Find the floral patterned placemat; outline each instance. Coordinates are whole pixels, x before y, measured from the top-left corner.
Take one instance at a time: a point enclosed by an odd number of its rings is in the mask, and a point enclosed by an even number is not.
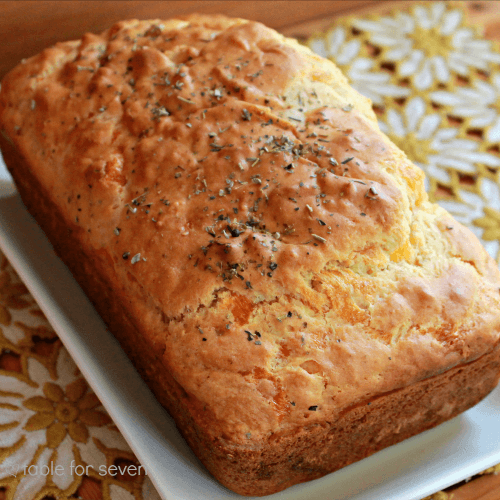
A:
[[[0,500],[53,500],[78,498],[85,500],[160,500],[158,494],[118,430],[84,379],[41,311],[4,256],[0,252]]]

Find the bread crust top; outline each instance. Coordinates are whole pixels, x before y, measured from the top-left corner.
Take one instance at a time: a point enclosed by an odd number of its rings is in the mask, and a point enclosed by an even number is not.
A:
[[[200,421],[206,420],[218,435],[249,446],[271,435],[330,419],[347,408],[478,357],[492,349],[500,338],[500,277],[497,267],[471,232],[426,198],[422,173],[379,130],[369,101],[353,90],[335,65],[258,23],[222,17],[197,15],[178,20],[122,21],[100,35],[88,34],[78,41],[60,43],[23,62],[4,78],[0,94],[0,127],[39,178],[87,253],[95,256],[95,267],[128,303],[137,328],[189,396]]]

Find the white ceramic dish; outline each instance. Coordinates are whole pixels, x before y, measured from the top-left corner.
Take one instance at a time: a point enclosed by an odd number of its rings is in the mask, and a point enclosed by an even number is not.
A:
[[[25,209],[14,189],[4,166],[0,163],[0,246],[35,298],[91,386],[102,402],[149,475],[162,497],[169,500],[224,500],[244,498],[220,486],[204,469],[180,436],[172,420],[156,401],[69,272],[56,256],[44,235]],[[460,481],[500,461],[500,386],[480,404],[455,419],[318,480],[294,487],[266,498],[274,500],[308,500],[312,498],[327,500],[417,500]]]

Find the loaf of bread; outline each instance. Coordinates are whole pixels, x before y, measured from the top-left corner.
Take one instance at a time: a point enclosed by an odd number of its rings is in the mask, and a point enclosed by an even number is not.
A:
[[[326,474],[449,419],[477,403],[497,385],[500,371],[500,275],[496,265],[469,231],[426,198],[422,172],[380,132],[369,101],[354,91],[334,64],[258,23],[216,16],[192,16],[183,20],[123,21],[99,35],[87,34],[80,40],[60,43],[21,63],[4,78],[0,93],[1,150],[25,203],[162,404],[168,409],[186,440],[210,472],[227,487],[244,495],[266,495]]]

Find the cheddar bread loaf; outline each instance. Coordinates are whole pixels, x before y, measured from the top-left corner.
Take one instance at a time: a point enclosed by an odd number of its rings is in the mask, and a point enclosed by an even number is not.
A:
[[[353,91],[335,65],[258,23],[221,17],[193,16],[184,20],[122,21],[100,35],[87,34],[79,41],[60,43],[19,65],[3,80],[0,95],[1,149],[24,201],[160,401],[174,417],[181,432],[207,469],[227,487],[243,495],[265,495],[326,474],[453,417],[478,402],[496,386],[500,369],[500,276],[496,265],[469,231],[426,198],[422,173],[379,130],[368,100]]]

